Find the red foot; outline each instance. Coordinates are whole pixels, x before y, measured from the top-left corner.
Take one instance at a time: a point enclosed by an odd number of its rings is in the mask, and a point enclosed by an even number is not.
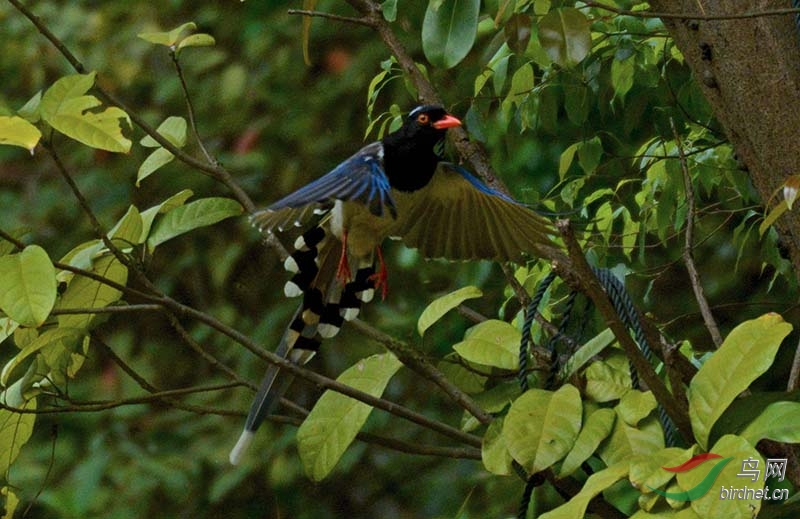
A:
[[[352,275],[349,266],[347,251],[347,231],[345,230],[342,235],[342,245],[341,254],[338,266],[336,277],[343,285],[351,280]]]
[[[381,248],[377,247],[376,251],[378,256],[379,267],[377,272],[369,277],[370,280],[374,282],[376,291],[379,287],[381,290],[381,296],[382,300],[385,300],[388,294],[388,275]]]

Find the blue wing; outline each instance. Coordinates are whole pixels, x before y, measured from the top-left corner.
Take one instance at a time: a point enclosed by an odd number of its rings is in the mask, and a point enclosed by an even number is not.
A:
[[[311,204],[328,202],[336,200],[358,201],[369,207],[370,212],[378,216],[383,216],[385,208],[388,208],[393,217],[396,217],[396,207],[390,193],[391,189],[388,178],[383,170],[382,159],[382,145],[378,141],[366,146],[325,175],[269,206],[267,210],[276,211],[286,208],[298,208]]]

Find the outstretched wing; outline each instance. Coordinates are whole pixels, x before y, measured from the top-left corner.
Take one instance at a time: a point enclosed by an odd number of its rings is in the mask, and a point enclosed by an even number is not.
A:
[[[254,225],[263,231],[282,230],[290,225],[300,225],[308,214],[323,205],[330,205],[334,200],[357,201],[367,206],[372,214],[382,216],[387,208],[393,217],[397,216],[396,206],[391,194],[390,184],[383,168],[383,151],[381,142],[376,142],[366,146],[325,175],[292,193],[263,210],[254,213],[251,218]]]
[[[451,163],[441,163],[428,185],[419,191],[398,198],[399,218],[391,233],[401,238],[407,246],[419,249],[424,256],[432,258],[445,258],[453,260],[490,259],[501,261],[522,261],[527,257],[535,257],[537,252],[554,246],[551,237],[556,232],[549,221],[508,196],[486,186],[464,169]]]

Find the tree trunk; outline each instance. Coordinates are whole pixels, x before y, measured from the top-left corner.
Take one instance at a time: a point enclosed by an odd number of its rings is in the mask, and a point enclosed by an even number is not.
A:
[[[748,169],[753,183],[765,205],[774,206],[782,197],[771,198],[789,175],[800,174],[800,39],[793,14],[748,17],[739,19],[713,20],[708,17],[760,12],[791,7],[788,1],[765,0],[753,2],[733,2],[722,0],[650,0],[653,11],[688,15],[685,19],[662,19],[687,62],[740,159]],[[784,214],[776,223],[781,240],[788,250],[796,275],[800,276],[800,217],[795,210]]]

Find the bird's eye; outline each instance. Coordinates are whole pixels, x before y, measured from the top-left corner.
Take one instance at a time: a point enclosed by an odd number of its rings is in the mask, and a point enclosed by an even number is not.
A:
[[[430,119],[427,113],[422,113],[417,116],[417,122],[422,125],[426,125],[430,123]]]

